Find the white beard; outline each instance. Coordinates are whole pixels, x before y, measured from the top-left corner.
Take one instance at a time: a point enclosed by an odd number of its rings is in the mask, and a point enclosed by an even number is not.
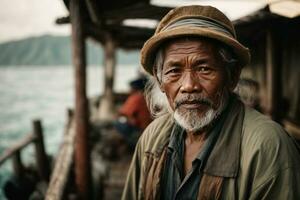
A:
[[[196,110],[192,110],[180,111],[180,109],[176,109],[173,116],[176,122],[183,128],[188,131],[194,132],[202,129],[208,125],[215,119],[219,116],[226,106],[227,98],[223,97],[220,101],[221,101],[219,106],[216,110],[211,107],[205,112],[203,116],[199,116],[199,112]]]

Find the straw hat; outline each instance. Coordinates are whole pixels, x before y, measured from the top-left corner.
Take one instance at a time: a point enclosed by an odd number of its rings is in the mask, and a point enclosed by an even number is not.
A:
[[[176,8],[170,11],[160,22],[153,36],[146,41],[141,51],[141,63],[145,70],[151,74],[154,60],[159,46],[165,41],[175,38],[187,36],[198,37],[196,36],[209,38],[217,40],[230,47],[236,56],[241,67],[245,66],[250,61],[250,56],[249,49],[245,47],[237,41],[234,28],[231,22],[222,12],[215,8],[210,6],[202,6],[194,5],[192,6],[185,6]]]

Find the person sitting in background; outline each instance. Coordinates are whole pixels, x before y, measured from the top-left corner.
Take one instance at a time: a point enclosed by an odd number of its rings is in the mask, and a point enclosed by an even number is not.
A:
[[[140,135],[152,120],[144,97],[143,92],[147,79],[143,77],[137,79],[130,82],[130,86],[131,90],[129,96],[119,110],[118,115],[118,119],[115,126],[118,131],[124,138],[129,145],[134,147],[137,140]]]

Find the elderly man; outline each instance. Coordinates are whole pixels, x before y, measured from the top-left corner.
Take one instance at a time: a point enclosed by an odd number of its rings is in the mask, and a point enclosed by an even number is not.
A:
[[[241,68],[249,62],[249,51],[237,41],[234,29],[229,19],[221,12],[213,7],[205,6],[188,6],[177,8],[171,11],[162,19],[154,35],[145,44],[141,52],[141,61],[144,69],[152,75],[155,79],[154,85],[150,91],[149,104],[151,110],[159,111],[159,117],[148,126],[138,142],[129,171],[122,199],[228,199],[300,199],[300,167],[298,150],[294,143],[279,125],[252,109],[245,106],[233,93],[241,72]]]

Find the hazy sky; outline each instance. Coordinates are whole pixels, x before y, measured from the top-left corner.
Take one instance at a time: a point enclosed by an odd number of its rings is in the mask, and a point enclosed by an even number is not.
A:
[[[57,25],[54,23],[56,18],[69,15],[64,5],[62,0],[0,0],[0,42],[4,42],[9,40],[13,40],[50,33],[51,34],[61,34],[65,35],[70,33],[70,29],[69,25]],[[175,5],[179,2],[182,4],[209,4],[217,7],[228,15],[232,20],[254,11],[262,6],[261,1],[257,0],[246,1],[244,0],[221,0],[201,1],[191,0],[187,1],[163,0],[152,0],[152,2],[160,4],[163,2],[166,5]]]
[[[70,29],[69,25],[61,25],[59,26],[54,23],[56,18],[68,15],[62,0],[0,0],[0,43],[9,40],[14,40],[30,36],[46,34],[46,33],[59,34],[63,34],[65,35],[69,33]]]

